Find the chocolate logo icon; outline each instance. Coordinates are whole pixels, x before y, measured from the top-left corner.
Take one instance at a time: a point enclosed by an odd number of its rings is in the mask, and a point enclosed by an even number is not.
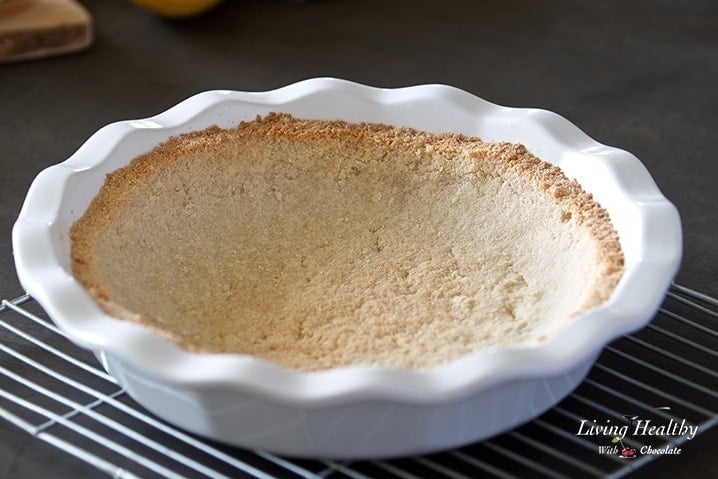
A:
[[[621,448],[618,455],[622,458],[628,459],[632,459],[637,457],[636,449],[628,447],[624,445],[620,436],[614,436],[612,440],[612,444],[620,444]]]

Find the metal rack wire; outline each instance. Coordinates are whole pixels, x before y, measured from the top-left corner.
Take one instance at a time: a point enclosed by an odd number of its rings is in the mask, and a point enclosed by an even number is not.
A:
[[[99,365],[94,356],[71,343],[28,295],[1,302],[0,318],[0,416],[17,427],[116,478],[157,477],[343,478],[362,479],[376,477],[411,479],[427,477],[462,479],[477,477],[622,477],[675,448],[689,448],[689,434],[668,426],[696,427],[699,435],[718,423],[718,372],[716,368],[718,353],[718,300],[675,284],[652,323],[641,331],[621,339],[608,346],[581,387],[553,409],[529,423],[501,436],[456,450],[426,456],[395,460],[346,462],[294,460],[259,451],[248,451],[212,443],[177,429],[142,410]],[[634,450],[637,456],[629,460],[606,448],[614,445],[610,436],[581,434],[583,427],[624,424],[629,432],[622,438],[621,447]],[[667,426],[653,434],[633,434],[631,418]]]

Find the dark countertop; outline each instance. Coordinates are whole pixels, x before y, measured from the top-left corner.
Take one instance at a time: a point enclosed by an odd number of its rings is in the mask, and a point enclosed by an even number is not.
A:
[[[376,1],[318,0],[306,2],[278,1],[229,1],[207,15],[184,21],[166,21],[137,9],[124,0],[84,1],[95,20],[95,44],[85,52],[32,62],[0,65],[0,298],[12,298],[22,293],[12,264],[10,231],[30,182],[41,169],[68,158],[95,130],[112,121],[153,115],[197,92],[212,89],[267,90],[314,76],[335,76],[386,88],[425,83],[448,83],[501,105],[541,107],[563,115],[599,141],[629,150],[642,160],[665,195],[678,206],[683,222],[685,252],[676,282],[712,296],[718,296],[716,232],[718,228],[718,164],[713,151],[718,124],[718,3],[711,0],[606,2],[464,1]],[[0,459],[15,454],[14,477],[51,476],[71,460],[4,424],[0,428]],[[650,469],[652,477],[679,477],[690,469],[693,478],[717,466],[709,451],[717,436],[713,432],[691,444],[690,455],[659,459]],[[80,468],[89,479],[96,472]]]

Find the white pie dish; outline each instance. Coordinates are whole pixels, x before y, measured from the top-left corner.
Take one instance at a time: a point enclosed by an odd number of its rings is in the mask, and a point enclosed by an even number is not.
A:
[[[94,351],[105,367],[138,402],[161,417],[195,433],[227,443],[301,457],[368,458],[404,456],[455,447],[500,433],[532,418],[556,404],[580,383],[606,343],[645,325],[656,311],[679,265],[682,247],[680,221],[675,207],[663,197],[643,165],[632,154],[597,143],[560,116],[542,110],[499,107],[455,88],[437,84],[395,89],[378,89],[337,79],[310,79],[268,92],[213,91],[201,93],[152,118],[117,122],[98,130],[71,158],[42,172],[33,183],[12,234],[15,260],[21,284],[75,342]],[[291,372],[251,357],[236,355],[201,355],[189,353],[136,324],[108,317],[71,275],[69,231],[97,193],[106,175],[170,137],[216,124],[225,128],[270,112],[287,112],[301,118],[378,122],[406,126],[433,132],[455,132],[479,136],[483,139],[523,143],[536,156],[557,165],[589,191],[608,212],[618,232],[625,257],[625,274],[608,302],[573,321],[542,344],[524,348],[471,354],[440,368],[422,372],[373,367],[351,367],[312,373]]]

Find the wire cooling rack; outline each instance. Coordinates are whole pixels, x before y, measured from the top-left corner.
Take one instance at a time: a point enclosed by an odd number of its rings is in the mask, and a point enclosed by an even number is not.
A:
[[[28,296],[2,301],[0,308],[0,416],[41,441],[45,441],[116,478],[154,477],[265,478],[415,478],[534,477],[622,477],[644,465],[683,448],[690,455],[691,430],[700,435],[718,422],[718,372],[716,368],[718,353],[718,300],[674,284],[654,320],[645,329],[609,344],[582,385],[553,409],[533,421],[503,435],[462,448],[426,456],[395,460],[345,462],[294,460],[259,451],[252,451],[218,445],[177,429],[146,412],[99,365],[92,354],[75,346],[52,324],[37,303]]]

